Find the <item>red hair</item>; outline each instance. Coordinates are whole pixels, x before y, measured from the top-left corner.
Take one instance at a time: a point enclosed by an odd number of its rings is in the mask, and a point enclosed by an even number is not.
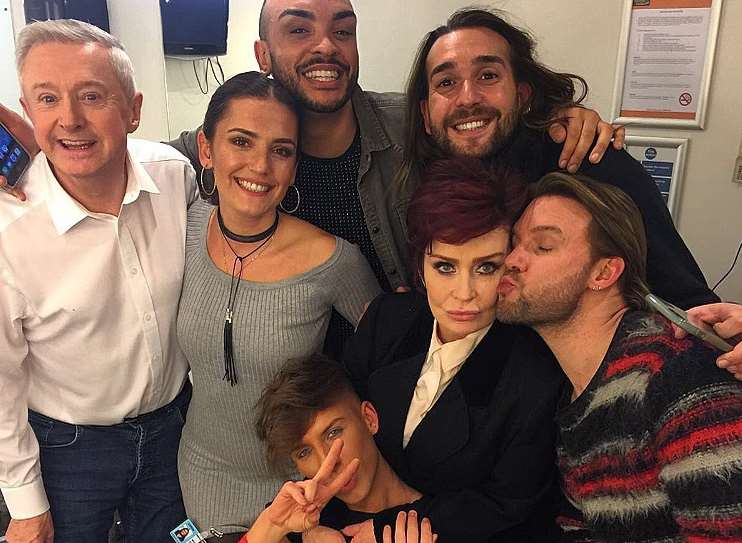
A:
[[[527,186],[524,178],[500,163],[487,163],[479,159],[469,158],[453,158],[433,162],[426,171],[423,179],[413,196],[408,209],[407,222],[411,252],[416,269],[420,271],[424,254],[429,252],[433,241],[457,245],[501,227],[510,228],[524,208],[527,198]]]

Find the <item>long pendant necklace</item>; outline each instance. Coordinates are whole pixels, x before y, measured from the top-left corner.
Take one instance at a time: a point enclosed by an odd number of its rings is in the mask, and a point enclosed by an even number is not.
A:
[[[242,236],[231,231],[225,226],[218,208],[217,209],[217,217],[220,231],[225,243],[229,248],[235,258],[233,263],[228,301],[226,309],[224,327],[224,364],[225,372],[223,378],[233,386],[237,384],[237,376],[234,362],[233,341],[233,311],[244,267],[259,257],[269,245],[278,227],[279,215],[277,211],[273,224],[265,231],[252,236]],[[262,242],[256,248],[241,256],[237,254],[227,238],[246,243]],[[226,254],[223,247],[224,256],[226,262]]]

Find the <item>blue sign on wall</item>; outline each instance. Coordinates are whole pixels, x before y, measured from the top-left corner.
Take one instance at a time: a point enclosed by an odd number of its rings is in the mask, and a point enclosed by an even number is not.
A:
[[[642,165],[653,179],[657,186],[665,202],[668,202],[674,164],[673,162],[655,161],[641,161]],[[648,155],[650,150],[654,151],[656,156],[656,150],[652,148],[648,148],[644,153]]]

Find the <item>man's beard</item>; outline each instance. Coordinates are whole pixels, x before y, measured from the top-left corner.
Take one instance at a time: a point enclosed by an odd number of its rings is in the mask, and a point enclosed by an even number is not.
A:
[[[502,298],[498,301],[497,310],[497,319],[506,323],[526,325],[534,328],[557,325],[568,322],[577,311],[586,287],[586,282],[592,267],[586,266],[569,276],[562,277],[558,281],[542,286],[526,296],[516,274],[512,274],[508,277],[519,287],[519,297],[511,302],[507,302]]]
[[[354,91],[358,77],[358,73],[353,73],[348,65],[340,62],[336,59],[324,59],[316,57],[298,67],[285,70],[277,60],[271,54],[273,77],[285,87],[297,101],[303,109],[317,113],[333,113],[340,110],[350,99]],[[334,64],[343,72],[349,74],[348,83],[344,96],[333,102],[327,103],[314,100],[302,90],[300,81],[304,70],[313,64]]]
[[[462,156],[476,158],[485,158],[494,155],[509,141],[521,116],[520,107],[516,106],[507,113],[502,113],[498,108],[479,106],[469,109],[459,109],[445,119],[442,126],[431,126],[431,136],[440,149],[448,156]],[[490,123],[497,123],[496,129],[489,140],[477,148],[472,149],[456,144],[448,137],[447,129],[467,118],[474,117],[486,117],[492,118]]]

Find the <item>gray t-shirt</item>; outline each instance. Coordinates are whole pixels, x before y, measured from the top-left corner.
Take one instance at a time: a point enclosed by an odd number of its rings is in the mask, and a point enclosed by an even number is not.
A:
[[[321,349],[333,306],[352,323],[357,324],[365,305],[380,292],[377,282],[357,247],[338,237],[335,250],[326,262],[300,275],[270,283],[242,281],[233,308],[234,358],[238,382],[234,387],[224,380],[223,327],[231,277],[219,269],[211,260],[206,250],[206,232],[212,205],[198,201],[189,211],[186,244],[186,267],[178,318],[178,338],[191,367],[194,389],[180,446],[178,468],[187,513],[201,531],[213,527],[228,532],[237,531],[237,526],[249,526],[278,490],[284,478],[270,470],[263,447],[254,431],[254,406],[264,387],[286,360],[307,355]]]

